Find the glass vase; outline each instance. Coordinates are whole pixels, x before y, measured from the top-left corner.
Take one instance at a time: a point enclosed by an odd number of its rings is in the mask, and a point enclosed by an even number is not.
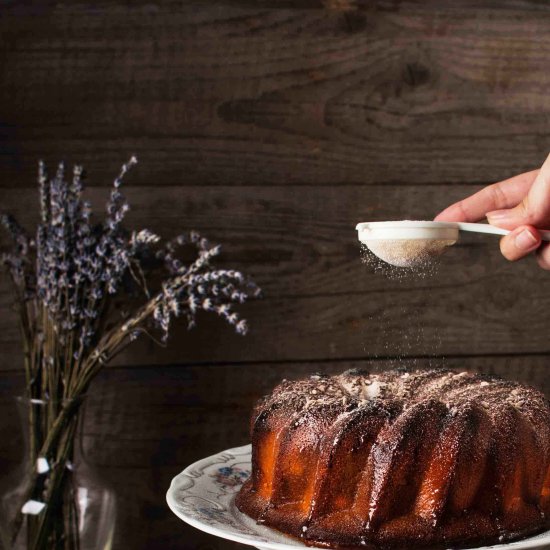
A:
[[[116,517],[115,497],[113,491],[103,483],[100,475],[91,465],[82,449],[82,420],[85,409],[85,396],[76,400],[59,403],[23,398],[15,398],[21,432],[20,456],[17,466],[10,472],[1,472],[0,477],[0,546],[6,550],[110,550],[112,546]],[[48,451],[46,456],[40,456],[44,448]]]

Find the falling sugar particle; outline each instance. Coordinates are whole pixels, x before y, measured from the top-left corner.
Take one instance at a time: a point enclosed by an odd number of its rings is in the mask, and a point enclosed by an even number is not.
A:
[[[388,362],[387,366],[395,368],[404,365],[408,367],[426,366],[426,361],[420,362],[412,357],[421,350],[423,354],[435,356],[441,348],[442,340],[439,326],[428,326],[424,323],[408,323],[401,327],[397,336],[394,325],[396,314],[402,317],[422,319],[424,313],[425,303],[419,304],[413,302],[406,307],[398,303],[392,308],[377,309],[373,315],[369,316],[369,320],[376,324],[381,334],[379,342],[382,346],[381,355],[386,356]],[[373,272],[401,285],[414,285],[417,280],[436,277],[439,273],[440,259],[438,254],[426,255],[414,264],[406,267],[399,267],[388,264],[376,256],[367,246],[363,245],[361,249],[361,258],[364,264]],[[441,367],[445,360],[437,360],[434,365]],[[432,366],[432,361],[428,360],[429,365]],[[410,239],[404,242],[410,243]]]

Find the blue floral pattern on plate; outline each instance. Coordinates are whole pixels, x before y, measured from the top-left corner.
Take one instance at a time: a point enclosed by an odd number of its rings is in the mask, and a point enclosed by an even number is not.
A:
[[[217,472],[211,475],[220,486],[225,490],[230,487],[239,490],[243,483],[247,480],[250,475],[250,471],[234,466],[226,466],[218,468]]]

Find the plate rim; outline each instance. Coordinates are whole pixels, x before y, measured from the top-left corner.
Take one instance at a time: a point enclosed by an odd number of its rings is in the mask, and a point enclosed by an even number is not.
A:
[[[187,515],[179,509],[174,493],[182,477],[196,477],[189,475],[191,471],[196,470],[202,471],[211,464],[213,460],[221,458],[225,455],[232,455],[226,457],[226,462],[244,455],[250,455],[252,444],[245,445],[224,450],[199,460],[186,467],[172,479],[166,494],[166,501],[171,511],[180,519],[189,525],[208,534],[243,544],[273,550],[288,550],[302,547],[309,548],[300,541],[287,537],[299,546],[278,542],[272,542],[248,538],[244,535],[233,534],[196,519]],[[497,549],[526,550],[534,548],[550,548],[550,530],[538,534],[548,536],[548,540],[540,539],[524,539],[487,546],[472,547],[464,550],[480,550]],[[276,531],[278,535],[287,536],[283,533]]]
[[[177,502],[174,495],[175,489],[178,485],[179,480],[193,470],[199,470],[210,465],[212,460],[225,454],[231,454],[235,459],[240,455],[249,455],[251,451],[251,444],[241,446],[232,448],[222,451],[201,459],[193,463],[185,468],[171,480],[170,486],[166,494],[166,499],[169,507],[174,514],[180,519],[191,526],[209,534],[231,541],[251,546],[259,545],[263,548],[274,550],[287,550],[290,548],[298,548],[301,546],[292,546],[288,544],[276,542],[267,542],[249,539],[242,535],[233,534],[207,524],[187,515],[177,508]],[[308,548],[302,543],[300,544],[305,548]],[[297,539],[295,542],[300,543]],[[285,536],[282,532],[281,535]]]

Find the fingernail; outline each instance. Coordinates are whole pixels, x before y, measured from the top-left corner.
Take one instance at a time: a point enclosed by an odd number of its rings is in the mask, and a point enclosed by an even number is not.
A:
[[[515,244],[518,249],[525,251],[529,250],[535,247],[538,242],[537,238],[532,232],[527,229],[523,229],[515,238]]]
[[[509,211],[507,210],[495,210],[497,211],[492,211],[487,213],[486,215],[487,219],[495,221],[501,220],[506,218],[509,217]]]

